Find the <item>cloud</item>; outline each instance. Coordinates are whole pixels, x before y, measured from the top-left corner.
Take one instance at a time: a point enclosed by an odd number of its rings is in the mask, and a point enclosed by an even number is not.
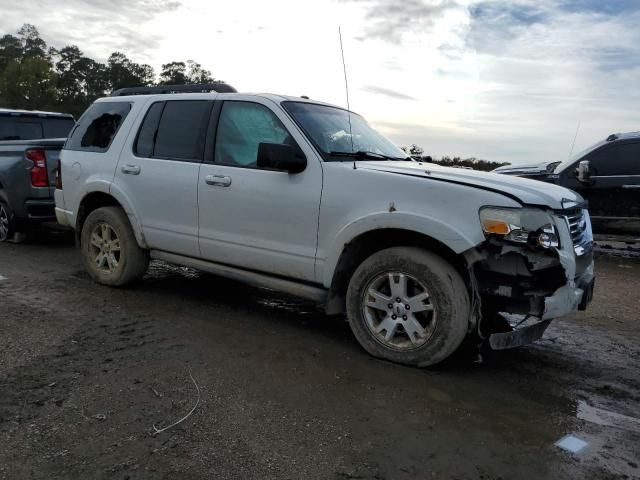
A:
[[[375,39],[398,44],[402,42],[404,37],[413,33],[423,33],[427,30],[431,30],[437,21],[449,10],[464,8],[457,0],[433,0],[429,1],[419,0],[341,0],[345,3],[354,3],[359,4],[365,8],[365,21],[367,25],[364,29],[364,33],[359,39]]]
[[[37,0],[26,2],[5,2],[0,20],[0,32],[14,34],[25,23],[34,23],[49,45],[59,48],[71,44],[77,44],[83,52],[103,62],[112,51],[120,50],[137,61],[150,61],[149,50],[157,48],[165,32],[151,32],[141,28],[159,15],[173,12],[181,7],[181,2],[173,0],[66,0],[62,3],[58,0]]]
[[[383,95],[392,98],[402,100],[416,100],[416,98],[393,90],[381,87],[367,85],[369,86],[364,86],[360,89],[366,92],[375,94],[379,95]]]

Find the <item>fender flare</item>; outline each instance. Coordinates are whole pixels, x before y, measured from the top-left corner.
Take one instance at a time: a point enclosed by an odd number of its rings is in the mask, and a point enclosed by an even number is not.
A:
[[[81,206],[86,197],[94,193],[102,193],[112,197],[124,210],[128,217],[135,236],[138,243],[141,248],[148,248],[145,240],[141,224],[132,203],[126,194],[116,186],[103,180],[92,181],[87,182],[81,192],[81,200],[79,204]],[[74,212],[73,224],[76,226],[77,231],[78,212]]]
[[[371,231],[383,229],[398,229],[421,234],[431,238],[450,248],[454,253],[459,254],[471,248],[484,241],[484,237],[478,238],[477,233],[481,234],[480,230],[471,226],[466,234],[457,230],[440,220],[430,217],[409,212],[381,212],[359,218],[342,228],[331,243],[332,248],[328,253],[321,276],[322,283],[325,287],[330,288],[340,258],[347,244],[351,243],[354,239],[363,234]]]
[[[119,188],[114,184],[110,184],[110,195],[121,205],[128,217],[138,243],[141,248],[148,248],[144,234],[142,225],[133,204],[127,195]]]

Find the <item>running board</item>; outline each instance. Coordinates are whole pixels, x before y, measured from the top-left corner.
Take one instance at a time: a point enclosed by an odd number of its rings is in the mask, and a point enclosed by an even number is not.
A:
[[[325,303],[328,295],[327,290],[321,288],[284,279],[266,274],[255,272],[185,256],[165,252],[156,250],[150,250],[150,256],[152,259],[165,261],[169,263],[204,271],[217,275],[228,278],[259,287],[263,287],[321,303]]]

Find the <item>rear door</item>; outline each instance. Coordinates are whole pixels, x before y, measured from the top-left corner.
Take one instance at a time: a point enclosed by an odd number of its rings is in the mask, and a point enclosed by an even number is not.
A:
[[[206,133],[213,102],[207,99],[152,101],[139,128],[131,133],[131,137],[121,154],[114,182],[128,196],[138,215],[147,244],[150,248],[195,257],[199,256],[197,232],[198,222],[197,188],[199,168],[203,158]]]
[[[319,158],[289,118],[270,100],[239,95],[217,104],[214,116],[219,119],[213,136],[215,143],[201,168],[198,183],[199,227],[200,248],[203,258],[213,261],[298,279],[313,281],[317,240],[318,219],[322,181],[322,168]],[[295,174],[259,169],[256,165],[258,146],[261,142],[288,144],[306,156],[307,166],[303,172]]]

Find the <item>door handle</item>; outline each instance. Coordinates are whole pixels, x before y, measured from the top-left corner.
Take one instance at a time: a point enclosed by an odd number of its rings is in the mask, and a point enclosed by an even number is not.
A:
[[[228,187],[231,185],[232,181],[231,177],[222,175],[206,175],[205,178],[205,183],[209,185],[216,186]]]
[[[121,169],[122,173],[127,174],[136,175],[140,174],[141,170],[140,166],[135,165],[127,164],[121,167]]]
[[[622,185],[622,188],[625,189],[640,189],[640,184],[636,185]]]

